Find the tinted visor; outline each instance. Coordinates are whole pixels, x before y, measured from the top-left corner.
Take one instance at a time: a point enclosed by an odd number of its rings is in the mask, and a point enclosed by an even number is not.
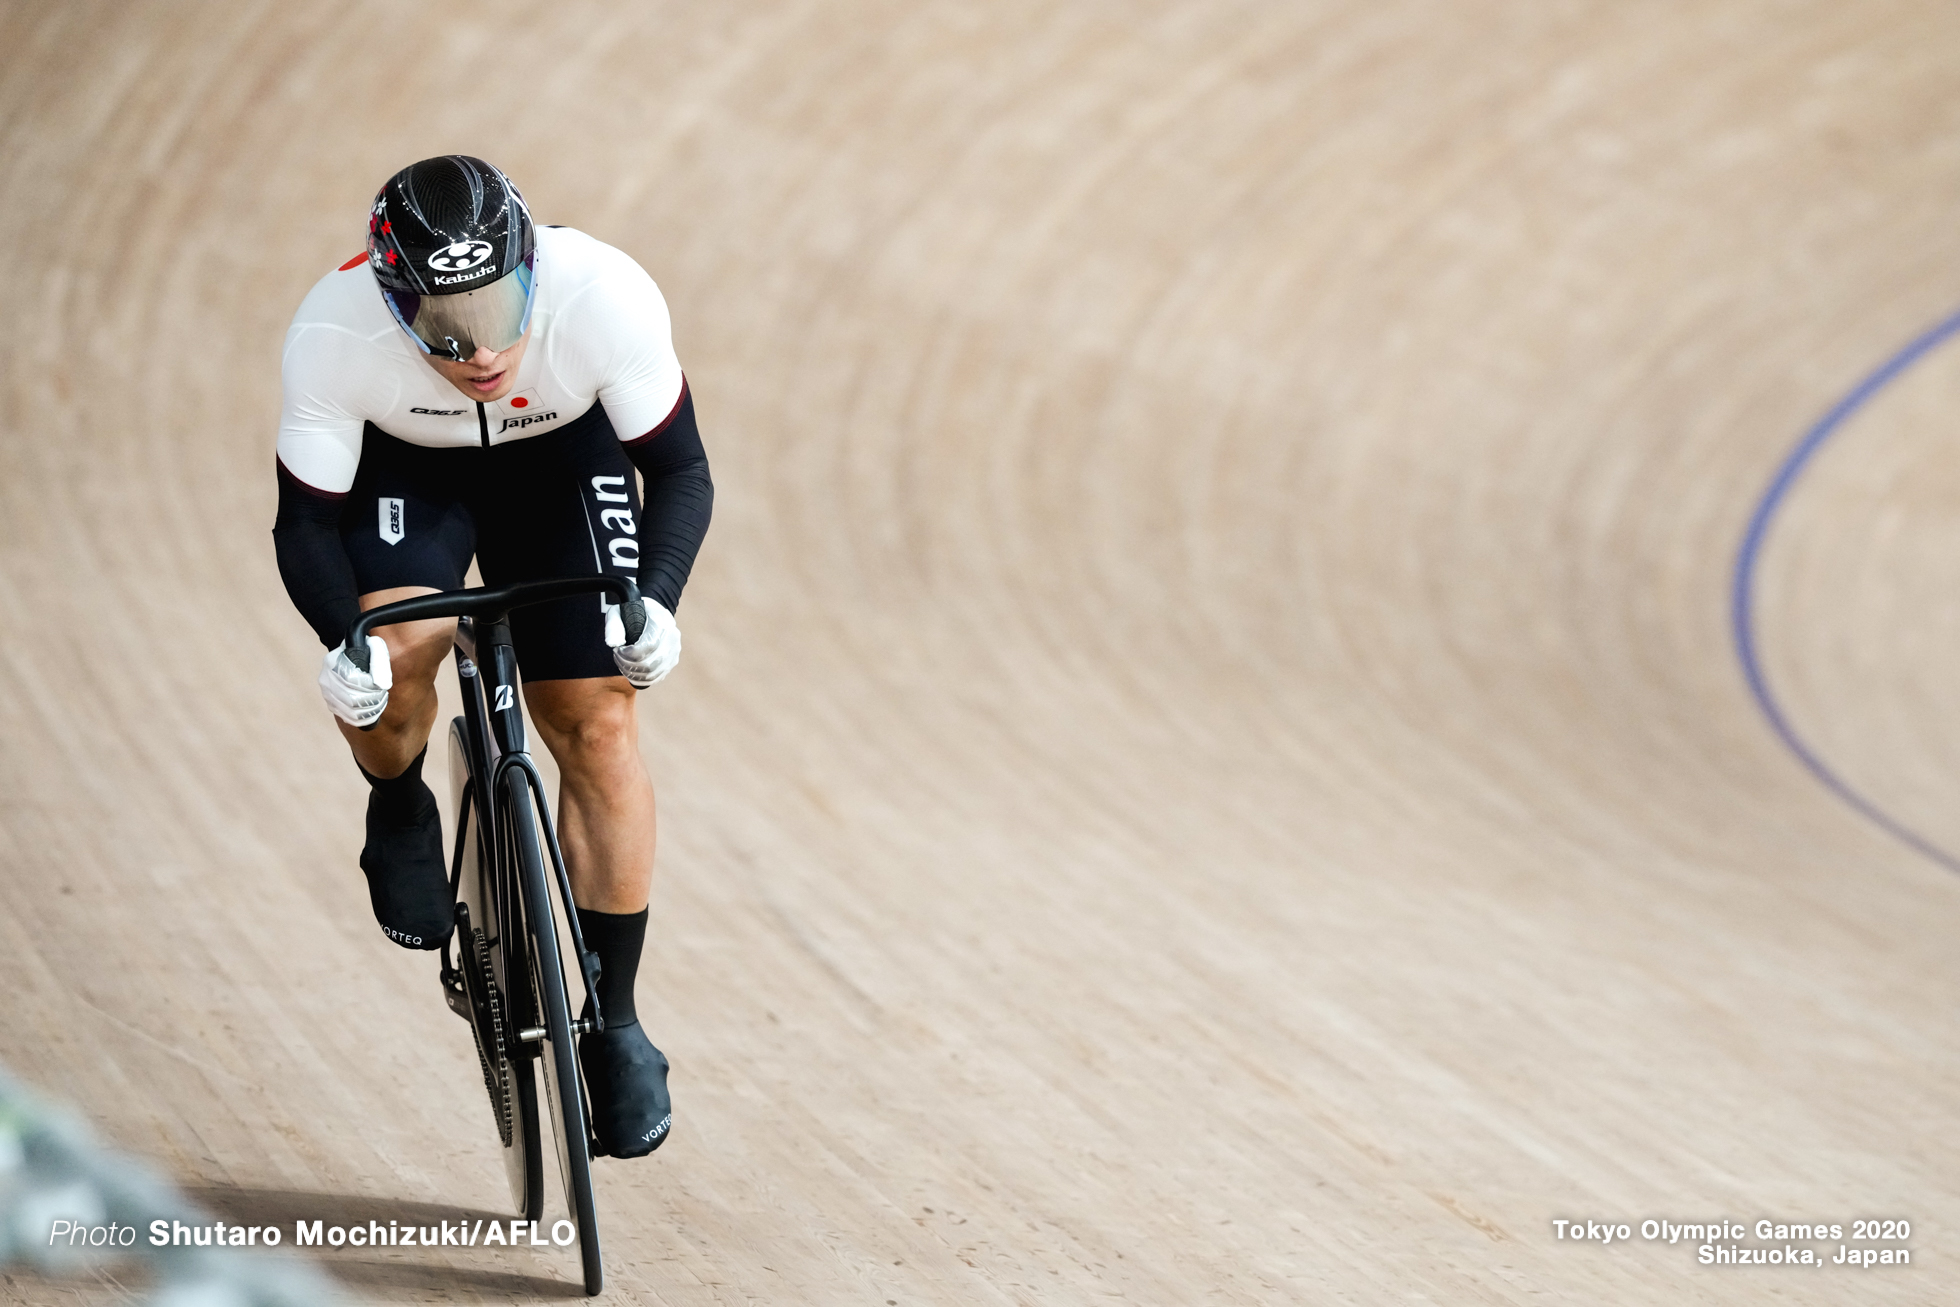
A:
[[[449,295],[429,296],[382,288],[381,292],[396,320],[427,353],[462,361],[472,358],[480,347],[499,353],[517,343],[528,325],[534,290],[533,258],[528,258],[508,274],[478,289]]]

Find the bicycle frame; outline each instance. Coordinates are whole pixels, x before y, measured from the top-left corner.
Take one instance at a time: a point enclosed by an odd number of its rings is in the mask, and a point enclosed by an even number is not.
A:
[[[478,784],[470,799],[482,849],[502,850],[505,833],[497,827],[499,806],[494,800],[513,771],[521,773],[534,798],[565,919],[570,930],[592,1019],[573,1019],[573,1031],[580,1034],[604,1031],[604,1018],[596,991],[600,962],[583,940],[569,878],[541,777],[527,750],[514,650],[506,615],[498,613],[486,619],[460,618],[454,644],[466,735],[473,756],[491,766],[473,770]],[[463,833],[459,829],[456,866],[459,870]],[[483,653],[488,650],[487,673]]]

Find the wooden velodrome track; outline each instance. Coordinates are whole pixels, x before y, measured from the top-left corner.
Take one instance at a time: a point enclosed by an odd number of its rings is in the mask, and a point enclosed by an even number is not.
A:
[[[598,1168],[611,1297],[641,1303],[1935,1303],[1957,1295],[1960,880],[1833,796],[1778,739],[1749,693],[1729,632],[1730,575],[1748,518],[1802,431],[1897,348],[1960,303],[1960,12],[1932,2],[1089,4],[45,5],[0,9],[0,213],[10,268],[0,356],[0,1060],[234,1221],[431,1219],[507,1208],[468,1033],[441,1005],[432,963],[381,938],[355,866],[363,789],[313,690],[318,650],[278,583],[269,538],[281,335],[311,281],[358,250],[373,189],[415,157],[467,150],[507,167],[540,214],[628,249],[664,287],[714,462],[718,516],[682,612],[687,658],[641,706],[664,822],[642,1013],[675,1062],[676,1134],[654,1159]],[[1761,554],[1756,629],[1771,686],[1821,759],[1932,843],[1960,845],[1960,464],[1951,455],[1960,361],[1937,351],[1854,417],[1794,486]],[[1560,1243],[1553,1219],[1912,1220],[1912,1267],[1701,1267],[1690,1245]],[[340,1249],[323,1264],[372,1300],[519,1301],[572,1293],[577,1263],[563,1252]],[[0,1298],[75,1302],[79,1287],[11,1275]]]

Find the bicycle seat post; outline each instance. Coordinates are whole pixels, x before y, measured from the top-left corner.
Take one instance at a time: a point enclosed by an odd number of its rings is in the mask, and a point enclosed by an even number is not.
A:
[[[461,616],[458,621],[454,642],[455,647],[474,669],[477,660],[476,635],[477,622],[473,617]]]

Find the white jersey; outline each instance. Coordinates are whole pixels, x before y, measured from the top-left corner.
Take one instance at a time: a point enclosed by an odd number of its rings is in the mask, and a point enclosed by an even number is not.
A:
[[[672,346],[669,313],[657,285],[630,256],[574,229],[537,228],[536,285],[528,344],[509,394],[491,404],[471,401],[434,370],[387,309],[364,256],[319,280],[303,301],[286,335],[282,365],[283,400],[277,454],[287,472],[315,491],[344,495],[354,483],[367,422],[404,441],[426,447],[488,446],[547,433],[580,417],[598,401],[622,442],[637,439],[663,424],[680,402],[684,379]]]

